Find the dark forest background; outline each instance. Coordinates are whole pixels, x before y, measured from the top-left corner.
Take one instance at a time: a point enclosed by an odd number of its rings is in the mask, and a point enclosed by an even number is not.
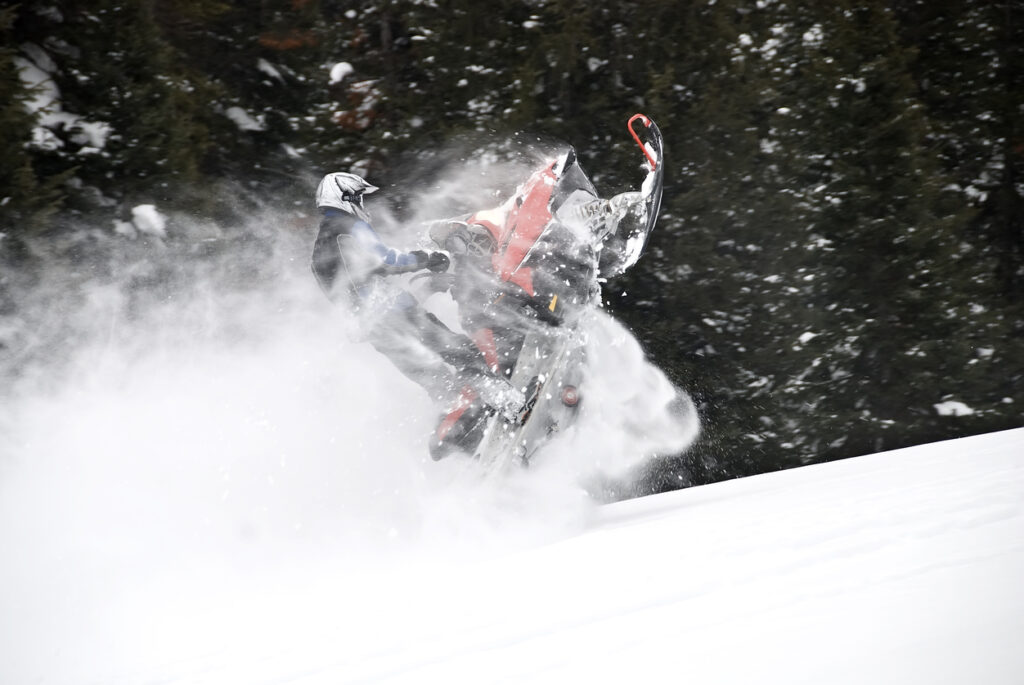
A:
[[[557,0],[416,0],[374,3],[337,0],[265,0],[233,3],[202,0],[42,0],[0,4],[0,319],[15,317],[23,304],[13,289],[57,257],[83,267],[121,243],[149,239],[122,231],[135,205],[147,203],[217,223],[221,242],[241,240],[239,216],[250,206],[309,207],[309,180],[324,172],[355,167],[383,187],[400,213],[403,195],[428,185],[430,169],[454,146],[514,156],[518,141],[558,140],[573,144],[600,191],[609,196],[637,183],[637,152],[624,128],[627,117],[641,110],[661,125],[668,155],[663,214],[644,258],[629,274],[607,285],[608,308],[631,327],[656,363],[696,398],[706,427],[701,441],[687,454],[664,458],[642,485],[652,491],[1024,425],[1024,3],[1012,0],[655,1]],[[171,228],[165,241],[186,252],[194,236]],[[31,104],[55,85],[60,101],[45,111]],[[46,88],[29,89],[29,73],[48,75]],[[18,343],[0,335],[0,354]]]

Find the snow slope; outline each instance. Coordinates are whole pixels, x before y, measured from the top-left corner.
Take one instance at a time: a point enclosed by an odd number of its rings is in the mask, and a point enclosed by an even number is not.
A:
[[[1024,683],[1024,429],[901,450],[596,507],[570,499],[366,555],[306,550],[239,570],[180,569],[171,580],[105,591],[110,601],[85,620],[43,598],[19,595],[5,577],[0,681],[78,683],[437,683],[694,682],[694,683]],[[50,611],[71,629],[38,632],[32,611]],[[463,506],[466,517],[481,513],[477,492]]]

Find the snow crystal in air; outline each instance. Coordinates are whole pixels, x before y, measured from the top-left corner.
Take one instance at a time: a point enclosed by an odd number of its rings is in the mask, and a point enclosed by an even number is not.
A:
[[[261,117],[257,118],[253,118],[250,114],[240,107],[234,106],[229,108],[225,111],[225,115],[233,121],[241,131],[260,131],[265,130],[265,125]]]
[[[162,238],[166,237],[166,218],[156,210],[155,206],[151,204],[136,205],[132,210],[132,222],[137,230],[146,234]]]
[[[811,332],[805,332],[800,335],[798,339],[801,344],[805,344],[814,338],[818,337],[818,334]]]
[[[353,67],[349,62],[338,62],[331,67],[329,83],[334,84],[339,83],[355,71]]]
[[[944,402],[933,405],[935,409],[940,416],[969,416],[974,414],[975,410],[971,408],[962,402],[953,400]]]

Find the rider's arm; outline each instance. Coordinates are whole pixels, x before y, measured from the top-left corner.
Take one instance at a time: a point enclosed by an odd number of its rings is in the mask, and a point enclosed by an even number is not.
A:
[[[371,277],[383,270],[389,270],[415,268],[416,258],[387,248],[369,224],[345,212],[329,209],[324,212],[313,250],[311,267],[316,278],[323,291],[333,300],[339,299],[343,293],[358,299],[368,285]]]
[[[388,247],[369,224],[344,212],[330,210],[325,213],[313,250],[312,269],[322,289],[334,300],[338,295],[336,286],[344,285],[349,294],[358,297],[373,276],[397,274],[424,269],[443,272],[448,266],[447,257],[442,253],[404,252]]]
[[[387,247],[370,225],[358,220],[353,226],[352,233],[364,248],[379,258],[380,262],[373,270],[374,274],[386,275],[427,269],[436,272],[446,271],[449,265],[448,257],[442,252],[427,252],[420,250],[416,250],[409,252],[403,252]]]

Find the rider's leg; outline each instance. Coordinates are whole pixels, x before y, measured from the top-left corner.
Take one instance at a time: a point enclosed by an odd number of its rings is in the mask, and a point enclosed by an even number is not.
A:
[[[425,389],[433,401],[447,402],[457,390],[458,376],[440,354],[423,340],[419,329],[409,311],[395,309],[387,312],[378,318],[366,337],[373,347],[388,358],[399,371]]]
[[[390,359],[402,373],[426,389],[431,398],[440,401],[448,401],[459,393],[464,385],[471,385],[478,393],[482,402],[505,414],[513,414],[521,407],[524,400],[522,392],[512,387],[507,380],[491,373],[482,354],[470,339],[449,329],[438,319],[419,307],[389,310],[377,320],[368,339],[375,348]]]

